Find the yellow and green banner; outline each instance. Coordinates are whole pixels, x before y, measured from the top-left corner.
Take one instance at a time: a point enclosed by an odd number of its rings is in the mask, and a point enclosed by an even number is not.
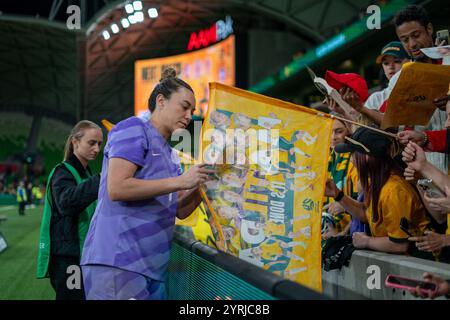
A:
[[[202,130],[201,162],[205,162],[216,169],[217,173],[212,180],[207,182],[202,190],[216,245],[221,250],[318,291],[322,291],[321,274],[321,220],[322,204],[327,172],[330,141],[333,120],[307,108],[221,84],[210,83],[210,103]]]

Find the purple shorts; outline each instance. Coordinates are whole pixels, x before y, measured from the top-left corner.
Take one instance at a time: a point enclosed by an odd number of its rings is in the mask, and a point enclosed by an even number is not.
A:
[[[82,270],[86,300],[166,300],[166,290],[164,282],[155,280],[138,273],[132,272],[109,266],[99,265],[83,265]]]

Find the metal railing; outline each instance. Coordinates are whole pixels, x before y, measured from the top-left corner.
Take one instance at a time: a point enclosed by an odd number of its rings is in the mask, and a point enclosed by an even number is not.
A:
[[[301,300],[324,300],[326,296],[292,281],[288,280],[233,256],[210,247],[198,241],[187,238],[179,233],[175,233],[169,266],[167,283],[169,299],[179,299],[212,300],[217,299],[248,300],[267,300],[278,299]]]

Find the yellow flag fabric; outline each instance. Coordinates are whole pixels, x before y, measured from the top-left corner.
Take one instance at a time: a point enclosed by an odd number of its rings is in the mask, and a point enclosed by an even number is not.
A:
[[[430,119],[436,109],[433,100],[446,95],[449,89],[450,77],[450,66],[412,62],[404,65],[399,78],[394,88],[389,97],[387,110],[381,124],[382,129],[397,127],[401,125],[428,125]]]
[[[214,165],[217,172],[215,179],[207,182],[203,191],[217,247],[221,250],[318,291],[322,291],[321,262],[321,216],[328,163],[330,140],[333,120],[313,110],[232,87],[216,83],[210,83],[210,105],[202,129],[201,161]]]
[[[111,131],[114,126],[114,124],[105,119],[104,119],[102,120],[101,121],[101,122],[105,128],[108,132]]]
[[[176,217],[176,225],[190,229],[190,235],[193,235],[196,240],[200,241],[205,244],[212,247],[216,247],[214,239],[204,203],[201,203],[194,211],[192,214],[185,219],[181,220]],[[187,154],[179,151],[179,155],[183,172],[187,171],[194,163],[194,160]]]

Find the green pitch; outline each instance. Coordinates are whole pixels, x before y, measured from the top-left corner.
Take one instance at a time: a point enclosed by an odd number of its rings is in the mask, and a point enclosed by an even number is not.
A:
[[[14,299],[39,300],[45,299],[46,300],[55,298],[55,294],[48,279],[35,279],[37,251],[40,224],[43,207],[40,206],[34,209],[26,209],[26,216],[19,216],[17,206],[0,206],[0,216],[4,216],[8,219],[0,225],[0,229],[8,243],[8,247],[4,252],[0,253],[0,300]]]

